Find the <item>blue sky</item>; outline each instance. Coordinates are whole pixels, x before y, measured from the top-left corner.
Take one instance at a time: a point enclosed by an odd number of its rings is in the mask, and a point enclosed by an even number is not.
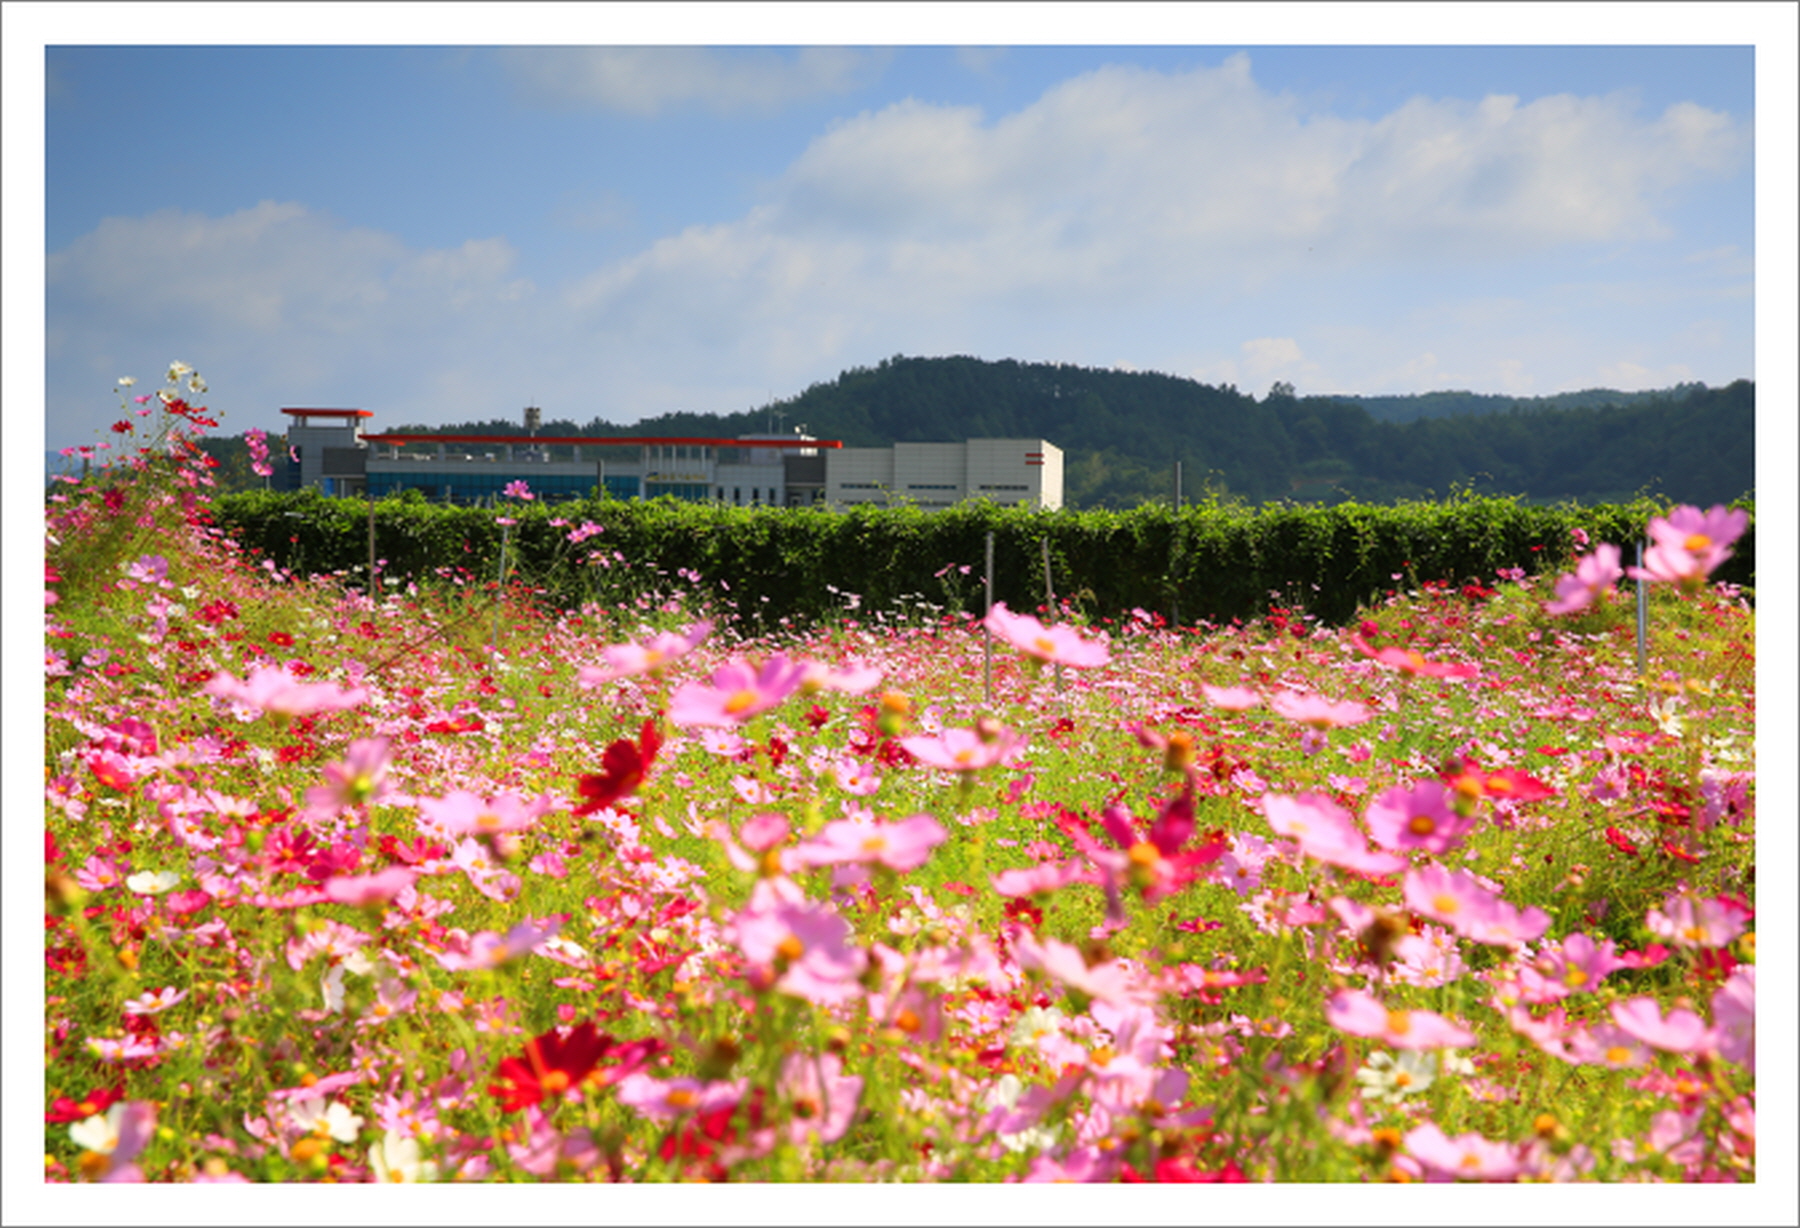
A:
[[[1693,20],[1690,46],[1454,46],[1457,26],[1419,17],[1480,6],[1402,6],[1390,28],[1438,45],[1278,45],[1303,11],[1380,38],[1382,6],[1274,6],[1221,42],[1191,6],[1157,5],[1124,22],[1075,5],[1045,34],[1010,5],[948,29],[1013,35],[983,48],[954,45],[925,21],[918,36],[833,38],[813,6],[769,9],[768,46],[667,46],[713,28],[672,9],[620,28],[584,6],[550,6],[633,45],[499,45],[581,37],[582,23],[460,25],[439,45],[316,45],[365,35],[341,26],[288,46],[310,23],[228,26],[224,45],[86,45],[88,22],[46,32],[43,53],[43,333],[47,447],[89,442],[116,416],[115,378],[152,379],[176,358],[202,370],[228,431],[280,427],[283,404],[370,408],[377,426],[514,416],[529,402],[554,419],[631,421],[672,410],[739,412],[895,354],[963,354],[1161,371],[1263,393],[1278,379],[1309,392],[1420,392],[1443,388],[1535,395],[1596,385],[1630,389],[1756,377],[1756,49],[1725,22]],[[1519,19],[1487,26],[1526,41],[1529,8],[1502,5]]]

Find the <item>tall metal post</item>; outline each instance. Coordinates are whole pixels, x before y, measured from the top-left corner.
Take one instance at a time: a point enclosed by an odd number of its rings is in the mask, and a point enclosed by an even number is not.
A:
[[[994,533],[990,530],[986,533],[985,556],[984,660],[984,692],[987,705],[992,707],[992,633],[985,627],[985,618],[993,609]]]
[[[1638,674],[1642,677],[1646,670],[1647,610],[1647,582],[1640,576],[1636,581],[1636,653]],[[1638,570],[1642,571],[1644,552],[1644,546],[1641,539],[1636,548]]]

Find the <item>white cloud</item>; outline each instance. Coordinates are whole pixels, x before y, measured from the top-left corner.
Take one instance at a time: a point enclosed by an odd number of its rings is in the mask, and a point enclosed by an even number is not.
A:
[[[886,53],[827,47],[805,47],[790,55],[762,49],[721,50],[690,46],[624,47],[509,47],[496,53],[501,64],[527,97],[546,104],[588,106],[647,117],[689,104],[724,113],[740,109],[768,112],[816,96],[842,94],[865,84],[885,64]]]

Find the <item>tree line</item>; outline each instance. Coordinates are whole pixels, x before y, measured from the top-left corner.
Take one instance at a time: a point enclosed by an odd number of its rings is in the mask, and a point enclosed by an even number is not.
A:
[[[1690,383],[1652,394],[1591,390],[1530,399],[1441,391],[1412,397],[1300,396],[1281,383],[1260,400],[1237,389],[1164,374],[966,357],[910,358],[897,355],[872,367],[856,367],[791,397],[736,414],[671,413],[629,424],[549,418],[540,428],[541,435],[728,435],[797,428],[856,447],[989,437],[1044,438],[1065,454],[1064,497],[1071,507],[1121,508],[1174,499],[1176,463],[1181,465],[1182,497],[1329,505],[1440,498],[1464,491],[1542,501],[1619,502],[1641,495],[1704,506],[1754,493],[1755,387],[1745,379],[1717,389]],[[391,430],[526,435],[517,417],[439,427],[396,425]],[[231,439],[212,441],[232,481]]]

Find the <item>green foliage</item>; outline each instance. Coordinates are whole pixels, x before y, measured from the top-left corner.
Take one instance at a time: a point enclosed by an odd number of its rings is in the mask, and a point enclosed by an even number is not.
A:
[[[1024,611],[1044,604],[1046,543],[1055,595],[1088,620],[1126,619],[1139,609],[1187,623],[1253,619],[1275,604],[1303,608],[1326,623],[1342,624],[1364,603],[1421,582],[1491,585],[1502,568],[1540,575],[1567,566],[1574,528],[1630,551],[1647,519],[1668,509],[1647,499],[1598,507],[1544,506],[1466,493],[1446,502],[1405,502],[1389,507],[1350,503],[1327,507],[1271,504],[1258,509],[1212,500],[1179,509],[1151,503],[1126,511],[1045,511],[972,502],[940,512],[860,507],[845,511],[733,507],[672,501],[595,500],[506,508],[507,527],[492,509],[437,505],[415,497],[384,499],[372,507],[377,569],[389,582],[499,582],[503,575],[564,608],[625,601],[675,588],[754,631],[808,627],[840,619],[853,608],[891,613],[934,606],[979,613],[986,534],[995,534],[995,599]],[[287,570],[364,582],[369,556],[370,504],[306,492],[221,495],[212,506],[218,524],[239,543]],[[1755,580],[1754,521],[1716,578],[1746,586]],[[588,521],[601,532],[573,544],[570,530]]]

